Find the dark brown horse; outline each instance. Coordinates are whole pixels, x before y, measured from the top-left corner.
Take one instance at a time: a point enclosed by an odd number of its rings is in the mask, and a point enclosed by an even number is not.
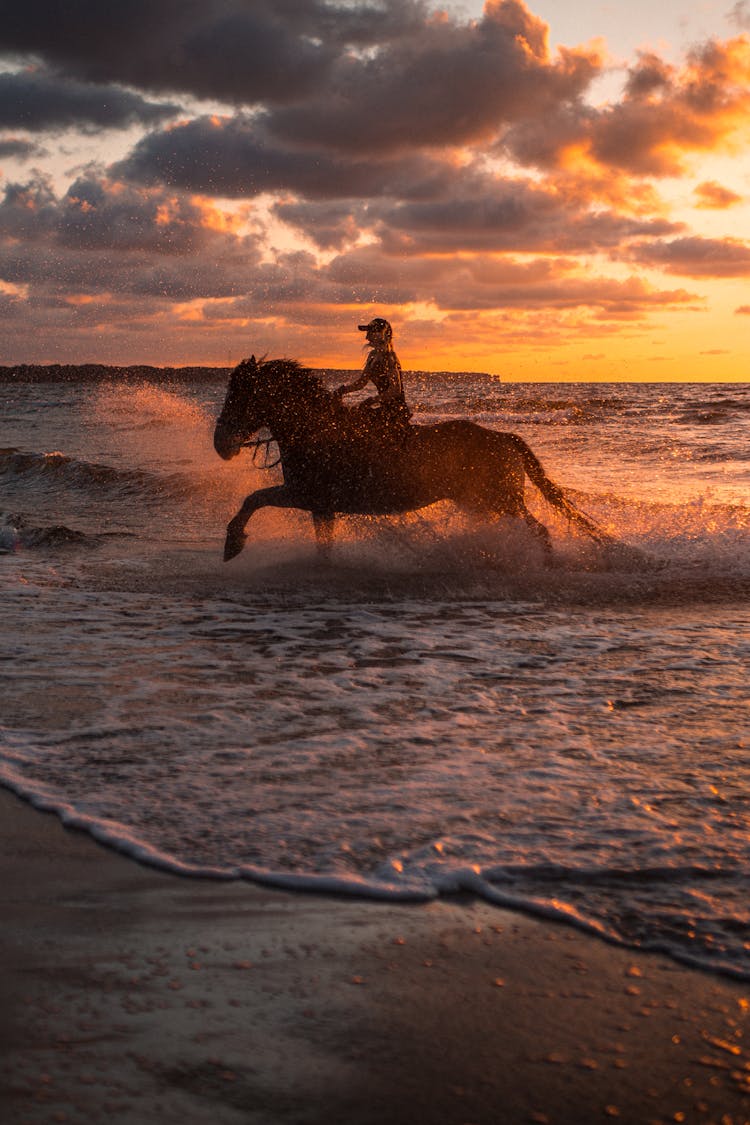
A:
[[[218,455],[227,460],[235,457],[254,434],[267,427],[279,448],[284,483],[252,492],[228,525],[224,554],[225,562],[240,554],[246,539],[245,528],[252,514],[264,506],[295,508],[311,512],[319,546],[329,549],[337,514],[387,515],[412,511],[446,499],[483,517],[511,516],[523,519],[549,553],[549,531],[528,511],[524,499],[525,476],[534,483],[547,501],[598,543],[612,543],[612,539],[577,509],[547,476],[527,444],[515,434],[494,431],[464,419],[423,426],[407,426],[377,418],[377,411],[345,407],[337,396],[326,390],[317,375],[288,359],[257,362],[253,356],[239,364],[230,376],[226,398],[215,428],[214,443]]]

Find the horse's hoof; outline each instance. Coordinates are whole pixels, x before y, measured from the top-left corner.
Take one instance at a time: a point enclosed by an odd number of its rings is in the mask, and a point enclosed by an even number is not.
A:
[[[243,532],[235,530],[230,527],[227,532],[224,548],[223,560],[227,562],[239,555],[243,550],[247,537]]]

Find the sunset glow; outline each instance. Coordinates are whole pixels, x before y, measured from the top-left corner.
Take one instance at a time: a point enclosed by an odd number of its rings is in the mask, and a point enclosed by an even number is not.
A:
[[[279,7],[270,0],[242,7],[225,0],[204,7],[152,5],[147,23],[136,4],[62,6],[33,0],[6,16],[0,29],[0,363],[232,364],[246,354],[290,355],[314,366],[357,368],[363,359],[355,324],[377,313],[391,318],[405,369],[486,371],[510,380],[749,380],[748,282],[750,262],[750,3],[630,5],[627,21],[600,5],[506,0],[442,4],[395,0]]]

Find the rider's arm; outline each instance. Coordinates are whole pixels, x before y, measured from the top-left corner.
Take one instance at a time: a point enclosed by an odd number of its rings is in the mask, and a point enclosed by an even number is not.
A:
[[[358,391],[364,388],[369,381],[369,376],[365,371],[356,381],[351,383],[342,385],[337,388],[336,393],[342,395]]]

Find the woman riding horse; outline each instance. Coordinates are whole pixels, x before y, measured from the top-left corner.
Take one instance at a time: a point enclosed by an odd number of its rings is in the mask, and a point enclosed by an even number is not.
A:
[[[554,508],[600,545],[612,544],[614,540],[574,506],[559,486],[549,479],[532,451],[519,435],[487,429],[465,418],[412,427],[409,441],[393,442],[388,457],[382,457],[380,443],[369,441],[349,419],[350,414],[312,371],[289,359],[257,361],[254,356],[238,365],[230,377],[226,399],[213,434],[216,452],[226,461],[238,455],[253,435],[266,426],[279,447],[283,483],[252,492],[228,525],[224,557],[227,561],[241,552],[246,539],[246,526],[253,513],[268,506],[306,510],[312,514],[318,542],[326,552],[329,548],[337,515],[387,515],[413,511],[446,499],[484,518],[507,516],[523,519],[548,555],[550,548],[549,532],[526,507],[523,484],[527,476]]]
[[[393,331],[389,321],[377,316],[367,324],[358,326],[358,330],[366,332],[366,339],[370,349],[362,375],[352,383],[340,385],[334,393],[340,397],[362,389],[372,381],[378,394],[363,401],[360,405],[361,410],[377,412],[376,416],[387,425],[389,432],[396,431],[403,434],[407,431],[411,413],[406,403],[401,366],[393,346]]]

